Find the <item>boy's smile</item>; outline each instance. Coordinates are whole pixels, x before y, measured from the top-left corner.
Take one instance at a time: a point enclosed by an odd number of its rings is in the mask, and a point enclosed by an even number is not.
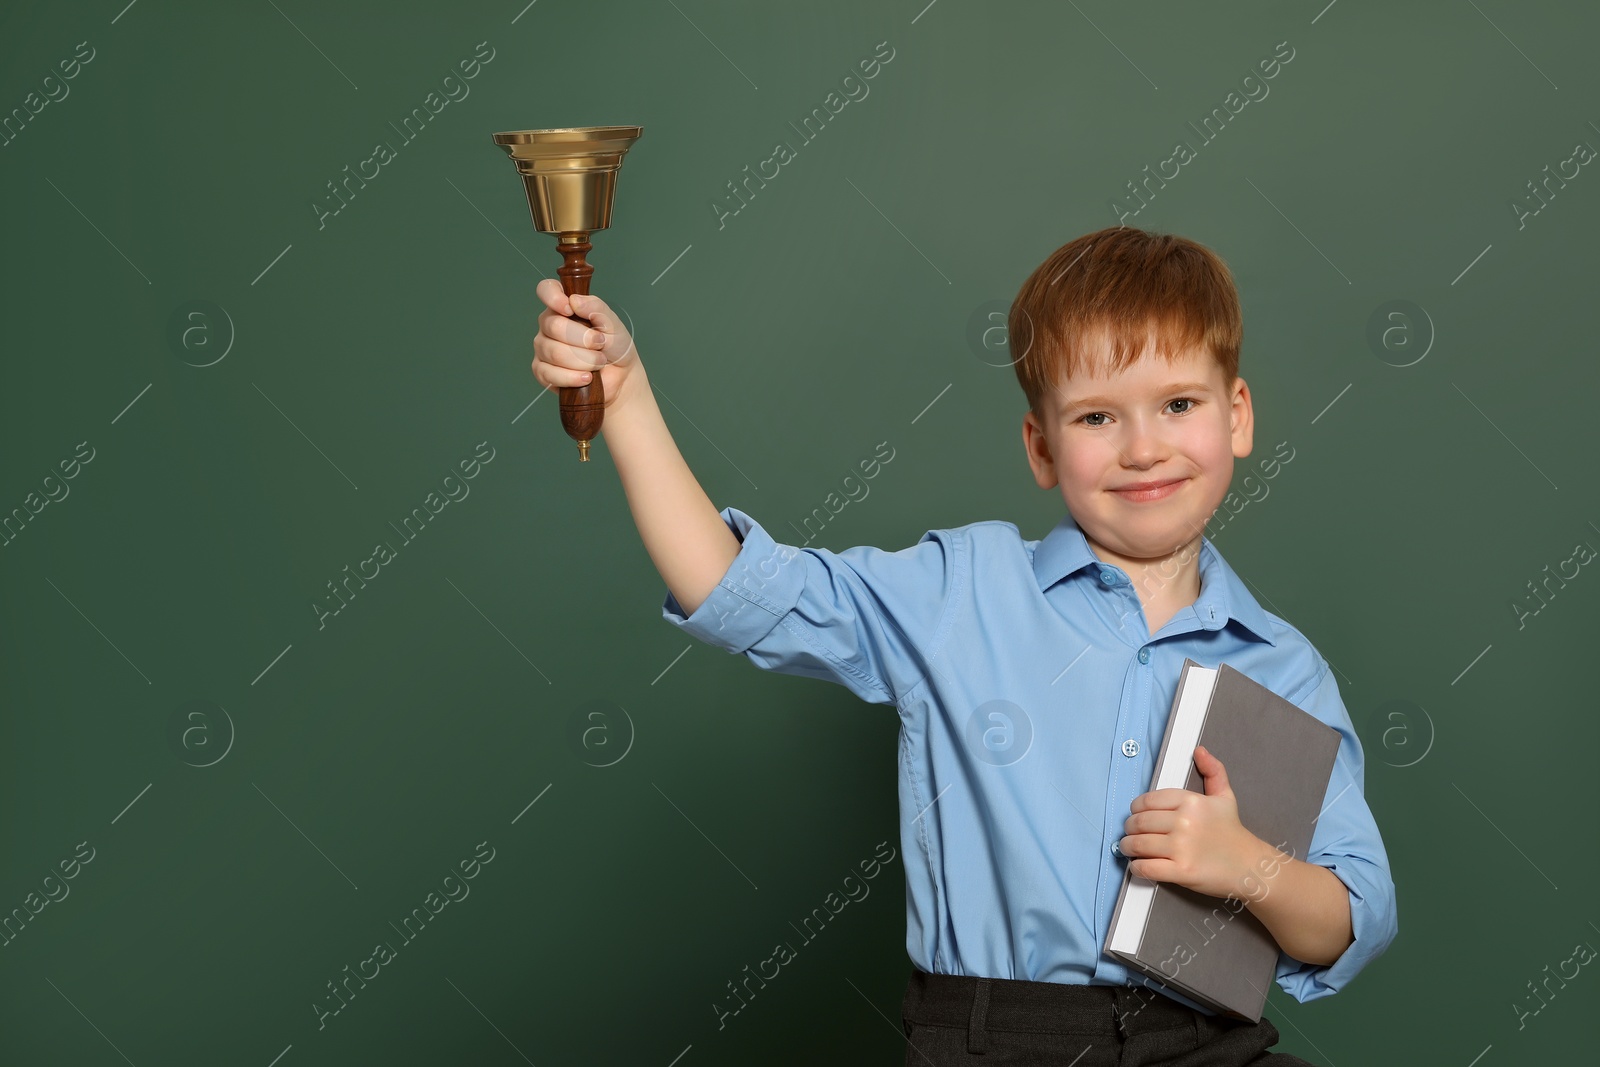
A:
[[[1126,500],[1138,502],[1160,500],[1170,495],[1185,484],[1185,479],[1174,478],[1163,480],[1152,480],[1127,484],[1113,491]]]
[[[1148,347],[1129,367],[1106,376],[1108,346],[1090,347],[1099,375],[1069,377],[1042,398],[1043,420],[1030,411],[1024,416],[1023,439],[1037,484],[1046,490],[1059,484],[1068,510],[1098,558],[1126,570],[1145,606],[1151,634],[1177,610],[1199,596],[1198,548],[1204,527],[1229,490],[1234,459],[1250,455],[1254,416],[1248,387],[1242,377],[1227,385],[1220,365],[1202,348],[1187,349],[1170,362]]]

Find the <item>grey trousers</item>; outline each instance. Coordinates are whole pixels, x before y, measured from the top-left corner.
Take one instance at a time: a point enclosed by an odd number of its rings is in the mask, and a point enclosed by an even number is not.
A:
[[[1275,1067],[1314,1067],[1296,1056],[1266,1051],[1279,1040],[1279,1032],[1264,1016],[1258,1024],[1196,1011],[1148,988],[1079,985],[930,974],[914,967],[902,1004],[903,1027],[907,1040],[906,1067]]]

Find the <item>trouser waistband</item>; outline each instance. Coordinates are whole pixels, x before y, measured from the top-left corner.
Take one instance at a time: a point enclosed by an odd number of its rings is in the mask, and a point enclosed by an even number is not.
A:
[[[902,1004],[902,1016],[910,1022],[969,1028],[977,1037],[988,1029],[1031,1032],[1118,1035],[1125,1038],[1134,1034],[1193,1025],[1198,1012],[1152,989],[1136,986],[1087,985],[933,974],[914,968]]]

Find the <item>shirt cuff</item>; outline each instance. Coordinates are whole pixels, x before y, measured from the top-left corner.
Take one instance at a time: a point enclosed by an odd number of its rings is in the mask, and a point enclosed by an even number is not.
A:
[[[737,508],[723,508],[720,514],[742,545],[723,578],[693,613],[686,614],[669,589],[662,605],[662,617],[682,631],[733,654],[742,653],[771,632],[781,618],[796,606],[804,585],[804,567],[796,562],[802,550],[776,542],[758,522]]]
[[[1353,941],[1331,965],[1310,965],[1280,953],[1277,981],[1281,988],[1302,1003],[1334,994],[1344,988],[1370,962],[1387,949],[1397,932],[1392,884],[1387,873],[1356,857],[1343,856],[1319,862],[1337,876],[1349,889]]]

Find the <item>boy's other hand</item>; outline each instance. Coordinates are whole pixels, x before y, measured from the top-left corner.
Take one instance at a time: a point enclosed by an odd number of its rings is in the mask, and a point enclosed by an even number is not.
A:
[[[627,384],[639,362],[631,336],[618,317],[598,295],[567,295],[558,279],[544,279],[535,289],[545,308],[538,317],[539,329],[533,343],[535,355],[531,368],[537,382],[549,389],[585,385],[589,374],[599,373],[608,409],[627,394]],[[574,314],[589,320],[590,327],[567,317]]]
[[[1204,780],[1205,795],[1183,788],[1156,789],[1134,797],[1124,828],[1128,835],[1119,840],[1119,850],[1130,859],[1131,874],[1153,880],[1173,882],[1209,896],[1251,898],[1247,887],[1265,855],[1277,852],[1239,823],[1236,800],[1221,761],[1201,745],[1196,747],[1194,761]]]

